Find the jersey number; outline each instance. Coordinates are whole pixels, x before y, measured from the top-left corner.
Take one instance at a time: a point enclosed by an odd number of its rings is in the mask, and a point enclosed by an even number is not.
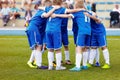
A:
[[[90,18],[85,15],[85,22],[90,22]]]

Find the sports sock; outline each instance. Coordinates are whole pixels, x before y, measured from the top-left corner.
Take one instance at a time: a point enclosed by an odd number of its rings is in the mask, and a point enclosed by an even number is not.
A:
[[[69,51],[65,51],[64,54],[65,52],[65,60],[70,60],[69,55]]]
[[[96,55],[95,58],[96,62],[100,63],[99,62],[99,57],[100,53],[99,55],[99,49],[97,47],[96,51]]]
[[[48,52],[48,62],[49,66],[53,66],[54,56],[54,52]]]
[[[31,56],[30,57],[29,62],[33,62],[35,58],[35,50],[32,50]]]
[[[76,53],[76,64],[75,62],[76,67],[80,68],[81,63],[82,55],[81,53]]]
[[[82,56],[83,54],[83,66],[86,66],[87,64],[88,56],[88,52],[86,51],[87,52],[83,52]]]
[[[105,63],[110,64],[109,59],[109,53],[108,49],[104,49],[106,50],[103,50],[103,54],[105,61]]]
[[[96,55],[96,49],[91,49],[89,60],[89,63],[92,64],[93,64],[94,59]]]
[[[42,64],[42,53],[40,51],[36,50],[35,53],[36,65],[40,67]]]
[[[56,53],[56,66],[59,67],[61,66],[62,54],[60,53]]]

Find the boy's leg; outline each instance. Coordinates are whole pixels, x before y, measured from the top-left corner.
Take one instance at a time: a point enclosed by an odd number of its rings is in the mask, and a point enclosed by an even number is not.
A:
[[[83,51],[82,55],[83,53],[83,64],[82,68],[84,69],[88,69],[87,65],[88,55],[87,48],[84,48]]]
[[[82,69],[80,68],[82,57],[82,48],[79,46],[77,46],[76,49],[76,53],[75,57],[76,55],[75,60],[75,67],[71,68],[70,71],[80,71]]]
[[[83,69],[87,69],[87,63],[89,51],[90,46],[91,36],[90,35],[86,35],[85,38],[85,46],[86,46],[83,50]]]
[[[75,59],[76,62],[75,63],[76,67],[80,68],[82,57],[82,48],[79,46],[77,46],[76,51],[76,61]]]
[[[42,51],[41,53],[42,46],[38,45],[37,44],[36,48],[35,52],[36,50],[35,54],[36,64],[38,69],[48,69],[48,67],[46,66],[42,66]]]
[[[64,52],[65,54],[65,58],[66,62],[65,63],[69,65],[71,64],[70,57],[70,55],[68,46],[64,46],[65,50]]]
[[[26,31],[26,32],[28,39],[29,44],[31,49],[32,49],[32,51],[29,61],[27,63],[29,67],[33,68],[37,68],[37,67],[33,65],[33,60],[34,62],[36,52],[35,48],[36,40],[35,42],[34,32],[30,30]]]
[[[30,68],[37,68],[37,66],[35,66],[34,67],[33,62],[35,59],[35,50],[32,50],[32,51],[29,61],[27,63]]]
[[[36,30],[32,31],[33,30],[28,30],[27,33],[28,39],[30,46],[30,48],[35,50],[35,54],[34,57],[35,55],[36,65],[37,65],[39,69],[46,69],[47,67],[42,66],[42,55],[41,51],[42,47],[42,42],[43,44],[41,35],[38,30],[37,28]],[[30,27],[30,26],[29,25],[29,27]]]
[[[102,68],[106,69],[109,68],[110,68],[110,63],[109,56],[109,52],[106,46],[107,46],[106,35],[98,35],[98,40],[99,46],[103,47],[102,48],[103,54],[105,60],[105,64]]]
[[[96,48],[92,48],[90,52],[89,60],[89,64],[93,65],[94,60],[96,55]],[[90,67],[89,65],[88,67]]]
[[[65,51],[64,51],[66,63],[65,61],[66,64],[71,64],[70,57],[69,48],[68,47],[69,43],[68,38],[68,32],[66,31],[67,32],[62,32],[62,42],[64,46]]]
[[[48,66],[49,64],[48,70],[53,70],[53,66],[54,56],[54,50],[53,39],[52,35],[53,36],[52,32],[46,32],[46,41],[48,52]]]
[[[67,68],[62,66],[61,65],[62,55],[61,50],[62,49],[55,50],[56,52],[56,70],[63,70]]]
[[[64,52],[65,54],[65,60],[70,60],[69,55],[69,51],[68,46],[64,46],[65,50]]]
[[[42,67],[42,55],[41,50],[42,46],[38,45],[37,44],[35,51],[35,53],[36,65],[40,67],[41,65]]]
[[[110,64],[109,59],[109,52],[106,46],[106,48],[105,48],[104,46],[103,53],[103,54],[105,61],[106,64]]]
[[[49,49],[48,52],[48,62],[49,68],[47,69],[52,70],[53,69],[53,65],[54,57],[54,50],[53,49]]]
[[[30,62],[32,63],[35,59],[35,50],[32,50],[32,51],[29,61]]]
[[[91,67],[93,64],[94,59],[96,55],[96,50],[98,45],[97,42],[96,35],[92,34],[91,37],[91,48],[89,58],[89,62],[88,67]]]
[[[108,47],[102,47],[104,59],[105,59],[105,63],[103,67],[102,68],[106,69],[110,68],[110,63],[109,56],[109,52],[107,48]]]
[[[53,36],[54,50],[56,51],[56,70],[62,70],[66,69],[66,67],[62,67],[61,64],[62,56],[61,49],[62,45],[61,32],[55,32],[54,31]]]
[[[96,62],[95,66],[100,66],[99,59],[99,54],[100,56],[99,52],[99,48],[96,49],[96,54],[95,58]]]
[[[79,34],[78,34],[77,38],[77,42],[75,43],[77,43],[76,52],[76,57],[75,64],[76,66],[69,70],[72,71],[80,71],[81,69],[80,64],[81,66],[82,54],[83,49],[85,46],[85,37],[87,36]]]

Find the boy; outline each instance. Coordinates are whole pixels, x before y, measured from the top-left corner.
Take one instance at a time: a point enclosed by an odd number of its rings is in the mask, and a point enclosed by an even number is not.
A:
[[[68,43],[69,45],[68,37],[68,33],[67,29],[68,23],[68,18],[63,18],[62,20],[61,27],[61,31],[62,43],[64,47],[65,51],[64,50],[65,58],[65,64],[71,65],[69,64],[71,64],[70,57],[69,53],[70,55],[69,50]],[[62,5],[64,8],[68,9],[68,4],[65,2],[63,2]],[[55,61],[53,61],[53,65],[56,65]],[[60,62],[63,63],[63,61]]]
[[[64,50],[65,56],[65,57],[66,62],[64,63],[70,65],[71,63],[69,55],[70,54],[69,51],[68,43],[69,45],[68,36],[67,25],[68,27],[67,23],[68,25],[68,18],[64,18],[62,19],[61,30],[62,42],[64,46],[65,52]],[[68,9],[68,4],[64,2],[62,5],[64,7]]]
[[[62,44],[61,41],[62,43],[61,38],[61,26],[62,18],[57,17],[55,18],[50,17],[48,20],[46,28],[46,39],[48,51],[48,56],[49,68],[47,69],[52,70],[53,68],[53,64],[52,63],[54,59],[54,49],[56,52],[56,70],[63,70],[67,68],[62,66],[61,65],[62,56],[61,51]],[[61,8],[55,11],[54,13],[57,14],[63,14],[67,12],[70,13],[68,12],[73,12],[81,10],[79,9],[73,10],[69,10],[62,7]],[[62,2],[62,0],[53,0],[53,6],[61,6]],[[47,7],[46,10],[48,11],[53,8],[51,7]]]
[[[104,66],[102,66],[103,69],[107,69],[110,68],[109,53],[108,49],[107,49],[106,34],[105,28],[103,24],[101,23],[99,22],[101,21],[97,22],[92,18],[96,18],[96,15],[93,15],[93,16],[87,13],[86,14],[87,16],[91,18],[91,28],[92,26],[91,30],[92,29],[91,44],[92,49],[91,50],[89,62],[88,67],[92,67],[91,66],[93,63],[93,61],[96,55],[96,49],[99,47],[102,49],[104,58],[105,59],[105,63]]]
[[[74,18],[76,21],[78,28],[77,40],[76,45],[77,45],[76,50],[76,64],[75,62],[76,66],[73,68],[69,70],[72,71],[80,71],[81,69],[80,64],[82,57],[82,51],[84,55],[83,56],[83,67],[81,68],[86,69],[87,69],[87,65],[86,67],[87,63],[87,58],[85,57],[88,57],[85,46],[88,44],[87,41],[89,37],[90,33],[91,35],[91,30],[90,25],[89,18],[84,15],[84,12],[86,11],[81,11],[77,12],[73,14]],[[77,1],[75,4],[75,8],[79,9],[84,8],[84,2],[82,1]],[[56,15],[56,17],[71,17],[71,15]]]
[[[32,51],[30,59],[27,64],[28,64],[29,67],[34,68],[43,69],[47,69],[47,67],[46,66],[42,66],[42,54],[41,50],[42,50],[43,39],[44,35],[43,37],[44,33],[43,34],[44,31],[43,30],[45,26],[42,25],[45,24],[46,24],[46,18],[50,16],[55,10],[59,8],[57,5],[56,7],[55,7],[52,9],[47,13],[46,13],[42,10],[38,10],[38,11],[33,17],[31,20],[29,25],[26,31],[30,47],[33,51]],[[38,66],[34,66],[32,63],[34,59],[36,60],[36,65]]]
[[[82,68],[85,69],[87,69],[87,58],[88,56],[86,48],[87,44],[90,44],[88,43],[89,41],[88,40],[90,35],[91,35],[90,20],[89,18],[84,15],[84,11],[81,11],[77,12],[73,14],[74,18],[76,18],[76,20],[78,27],[78,32],[76,46],[77,44],[76,49],[76,63],[75,64],[76,66],[69,70],[72,71],[81,71],[81,67],[80,67],[82,56],[82,52],[83,54],[83,64]],[[76,1],[75,6],[75,8],[84,8],[84,2],[82,1]]]
[[[96,61],[95,66],[98,67],[100,66],[99,61],[99,49],[96,49],[96,56],[95,57]],[[86,4],[85,5],[86,9],[90,12],[91,12],[91,8],[90,3],[89,1],[85,1]],[[88,62],[89,60],[90,56],[89,58],[91,48],[90,50],[90,43],[86,46],[89,46],[87,47],[88,55]],[[91,35],[89,41],[90,42],[91,42]],[[91,55],[92,55],[92,54],[91,53]]]

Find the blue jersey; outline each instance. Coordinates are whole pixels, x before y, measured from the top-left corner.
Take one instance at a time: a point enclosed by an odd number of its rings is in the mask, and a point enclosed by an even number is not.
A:
[[[92,34],[106,34],[106,31],[104,25],[101,23],[97,23],[95,20],[91,19],[91,28]]]
[[[42,10],[38,10],[35,15],[34,15],[30,21],[29,25],[27,29],[28,30],[33,30],[37,28],[39,29],[39,31],[43,32],[41,31],[45,30],[46,25],[46,21],[47,19],[42,17],[42,16],[44,13],[44,11]]]
[[[47,20],[46,31],[54,31],[61,32],[61,28],[62,20],[64,18],[58,18],[60,17],[53,18],[49,17],[48,22]],[[64,14],[66,9],[62,7],[54,11],[55,14]],[[45,11],[47,12],[53,8],[52,6],[50,7],[46,7],[46,10]]]
[[[84,15],[84,12],[86,11],[78,11],[80,12],[73,13],[74,18],[76,18],[77,26],[78,24],[78,34],[82,34],[91,35],[91,31],[90,18]]]
[[[68,20],[68,18],[64,18],[62,19],[61,30],[63,32],[67,32]]]

